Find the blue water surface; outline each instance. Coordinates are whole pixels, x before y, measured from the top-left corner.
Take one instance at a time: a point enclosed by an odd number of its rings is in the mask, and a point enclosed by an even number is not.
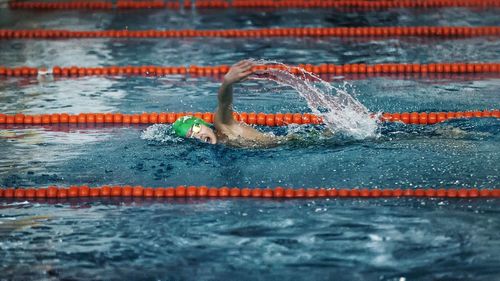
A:
[[[222,199],[133,200],[120,199],[89,201],[0,200],[0,280],[309,280],[499,280],[500,205],[498,199],[379,199],[375,200],[341,199],[274,200]],[[500,120],[491,118],[451,121],[427,127],[397,124],[380,124],[377,137],[359,140],[340,134],[332,138],[320,137],[323,127],[257,128],[280,135],[297,132],[302,138],[274,148],[243,149],[174,140],[168,133],[169,126],[74,126],[2,127],[0,133],[0,187],[24,188],[57,185],[139,185],[157,187],[184,185],[315,188],[320,187],[355,188],[497,188],[500,171]],[[246,38],[160,39],[0,40],[0,65],[12,67],[26,65],[35,67],[133,65],[228,65],[245,58],[276,60],[286,63],[378,63],[485,62],[500,61],[500,41],[498,37],[458,38],[407,38]],[[392,9],[383,11],[303,10],[95,11],[29,11],[0,9],[0,28],[23,29],[44,28],[86,30],[127,29],[204,29],[229,28],[368,26],[499,26],[499,9],[446,8],[442,9]],[[214,111],[221,77],[178,76],[158,77],[89,77],[65,79],[48,76],[0,79],[0,113],[111,112]],[[495,109],[500,106],[500,76],[472,75],[382,76],[375,77],[343,76],[321,77],[335,87],[344,87],[372,112],[435,111],[457,111]],[[235,88],[235,110],[251,112],[311,112],[305,101],[295,90],[266,81],[248,80]]]

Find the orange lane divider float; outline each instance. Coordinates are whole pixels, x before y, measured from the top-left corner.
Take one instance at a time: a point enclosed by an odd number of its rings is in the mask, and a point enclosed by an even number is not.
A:
[[[144,1],[117,0],[115,5],[110,1],[87,1],[53,2],[29,1],[24,2],[16,1],[9,1],[9,7],[12,9],[44,9],[49,10],[64,9],[162,9],[197,8],[216,8],[220,9],[233,8],[271,8],[275,9],[280,8],[347,8],[370,9],[407,8],[430,8],[453,7],[499,7],[500,3],[496,0],[405,0],[401,1],[389,0],[235,0],[231,1],[217,0],[184,0],[182,5],[177,1],[164,1],[160,0]]]
[[[139,114],[105,113],[85,113],[75,114],[59,113],[32,115],[26,115],[21,113],[15,114],[0,114],[0,124],[15,125],[75,124],[113,124],[117,125],[138,124],[170,124],[174,122],[182,116],[191,115],[201,118],[209,123],[213,123],[214,115],[212,112],[176,112],[145,113]],[[386,122],[401,122],[409,124],[431,125],[453,119],[470,118],[500,118],[500,110],[485,110],[483,111],[445,112],[420,112],[384,113],[380,115],[380,120]],[[290,124],[323,124],[322,117],[314,114],[306,113],[269,113],[243,112],[239,113],[233,112],[233,118],[238,121],[253,125],[270,126],[286,126]],[[376,114],[372,114],[374,119]]]
[[[490,189],[464,188],[458,189],[453,188],[447,189],[442,188],[392,189],[353,189],[343,188],[339,189],[333,188],[286,188],[282,187],[270,188],[241,188],[194,186],[160,187],[155,188],[138,186],[104,186],[91,188],[87,186],[78,186],[62,187],[50,186],[46,188],[28,188],[24,189],[4,188],[0,189],[0,198],[17,198],[21,199],[34,198],[43,199],[47,198],[60,199],[90,197],[99,197],[103,198],[112,197],[167,198],[230,198],[280,198],[284,199],[301,198],[389,198],[407,197],[418,198],[424,197],[431,198],[500,198],[500,188]]]
[[[345,8],[383,9],[392,8],[427,8],[450,7],[496,7],[500,6],[499,2],[495,0],[395,0],[309,0],[233,0],[230,6],[226,6],[225,1],[217,0],[196,0],[196,8],[224,8],[228,7],[241,8]]]
[[[455,74],[474,73],[500,73],[500,63],[442,63],[420,64],[398,64],[394,63],[369,65],[365,64],[347,64],[343,65],[325,64],[314,65],[310,64],[300,64],[297,66],[273,65],[259,65],[254,67],[254,71],[264,71],[268,69],[277,69],[291,72],[295,74],[301,74],[302,69],[317,74],[333,74],[337,75],[350,74],[408,74],[417,73],[421,74],[434,73],[451,73]],[[50,71],[44,68],[37,68],[24,66],[11,68],[9,67],[0,66],[0,76],[13,76],[17,77],[26,76],[36,76],[40,74],[51,74],[55,76],[75,77],[90,76],[113,75],[146,76],[158,76],[182,74],[191,74],[199,76],[209,76],[225,74],[229,69],[230,65],[206,66],[202,66],[193,65],[189,66],[122,66],[92,67],[80,67],[76,66],[66,67],[54,66]]]
[[[116,3],[115,8],[120,9],[180,9],[181,7],[180,3],[176,1],[169,1],[167,2],[159,0],[147,1],[134,1],[122,0],[118,0]]]
[[[29,30],[0,29],[0,39],[48,39],[81,38],[181,38],[204,37],[250,38],[259,37],[369,37],[410,36],[443,37],[467,37],[500,35],[500,26],[494,26],[470,27],[451,26],[433,27],[435,26],[413,26],[409,27],[342,27],[320,28],[270,28],[256,29],[194,30],[190,29],[182,30],[117,30],[95,31],[50,30],[39,29]]]
[[[167,2],[163,1],[128,1],[118,0],[115,5],[110,1],[82,1],[60,2],[51,2],[29,1],[25,2],[13,1],[9,1],[9,8],[14,9],[28,9],[51,10],[85,9],[89,10],[118,9],[180,9],[182,5],[177,1],[171,1]]]

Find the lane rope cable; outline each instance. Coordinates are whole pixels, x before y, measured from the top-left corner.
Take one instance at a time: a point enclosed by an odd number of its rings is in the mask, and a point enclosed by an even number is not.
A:
[[[294,74],[298,74],[302,73],[302,69],[315,74],[333,74],[337,75],[348,74],[405,74],[450,73],[456,74],[475,73],[500,73],[500,63],[496,62],[484,63],[438,63],[420,64],[416,63],[412,64],[406,63],[366,64],[346,64],[342,65],[328,64],[321,64],[317,65],[307,64],[300,64],[296,66],[287,65],[258,65],[254,67],[254,71],[264,71],[270,69],[276,69],[290,72]],[[115,66],[83,67],[75,66],[65,67],[55,66],[51,69],[24,66],[16,67],[12,67],[0,66],[0,76],[16,77],[44,75],[81,77],[86,76],[117,75],[140,76],[158,76],[183,74],[191,74],[199,76],[211,76],[222,75],[228,72],[230,65],[202,66],[193,65],[189,66],[155,66],[151,65],[135,66],[128,66]]]
[[[466,26],[408,26],[406,27],[363,27],[295,28],[273,28],[251,29],[231,29],[197,30],[190,29],[178,30],[110,30],[100,31],[82,30],[78,31],[74,30],[58,30],[36,29],[30,30],[0,29],[0,39],[47,39],[88,38],[184,38],[207,37],[242,38],[279,37],[388,37],[395,36],[399,37],[406,36],[437,37],[466,37],[489,36],[500,35],[500,27],[496,26],[464,27]]]
[[[46,199],[62,199],[92,197],[103,197],[160,198],[273,198],[287,199],[300,198],[395,198],[403,197],[420,198],[424,197],[431,198],[500,198],[500,188],[487,189],[467,188],[458,189],[454,188],[445,189],[441,188],[391,189],[343,188],[286,188],[282,187],[268,188],[240,188],[196,186],[161,187],[125,186],[104,186],[91,188],[87,186],[76,186],[64,187],[50,186],[46,188],[0,188],[0,198],[10,198],[24,199],[29,198]]]
[[[191,115],[202,119],[209,123],[213,123],[214,117],[214,113],[210,112],[164,112],[158,113],[154,112],[150,113],[145,112],[140,114],[104,113],[81,113],[77,114],[59,113],[30,115],[21,113],[13,114],[0,114],[0,124],[15,125],[33,125],[56,124],[112,124],[116,125],[139,124],[171,124],[182,116]],[[494,110],[473,111],[425,112],[384,113],[379,116],[380,121],[387,122],[401,122],[407,124],[432,125],[454,119],[487,118],[500,118],[500,110]],[[323,124],[322,117],[314,114],[306,113],[279,113],[233,112],[233,118],[237,121],[246,123],[251,125],[270,126],[286,126],[290,124]],[[377,114],[373,114],[371,118],[376,118]]]
[[[110,1],[76,1],[54,2],[28,1],[24,2],[11,0],[8,5],[12,9],[40,9],[49,10],[72,9],[86,9],[90,10],[105,9],[172,9],[177,10],[181,8],[189,9],[194,8],[204,9],[208,8],[213,9],[242,8],[270,8],[274,9],[287,8],[299,8],[303,9],[312,8],[346,8],[367,10],[397,8],[432,8],[455,7],[477,7],[484,8],[500,6],[500,2],[496,0],[403,0],[399,1],[389,0],[235,0],[231,1],[219,0],[199,0],[193,1],[189,0],[179,1],[164,1],[160,0],[144,1],[116,0],[115,4]]]

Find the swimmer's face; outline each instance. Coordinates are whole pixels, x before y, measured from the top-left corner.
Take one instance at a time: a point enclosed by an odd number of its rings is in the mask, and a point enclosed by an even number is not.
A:
[[[209,127],[202,124],[196,124],[191,127],[186,136],[188,138],[194,138],[206,143],[215,144],[217,143],[217,139],[215,134],[213,130]]]

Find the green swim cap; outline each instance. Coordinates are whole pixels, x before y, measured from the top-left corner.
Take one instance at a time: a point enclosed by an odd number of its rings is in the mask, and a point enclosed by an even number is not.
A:
[[[198,124],[208,126],[209,126],[213,125],[209,123],[200,118],[199,118],[192,116],[184,116],[179,118],[173,123],[172,127],[173,131],[177,136],[185,138],[186,137],[188,132],[191,128],[193,125]]]

